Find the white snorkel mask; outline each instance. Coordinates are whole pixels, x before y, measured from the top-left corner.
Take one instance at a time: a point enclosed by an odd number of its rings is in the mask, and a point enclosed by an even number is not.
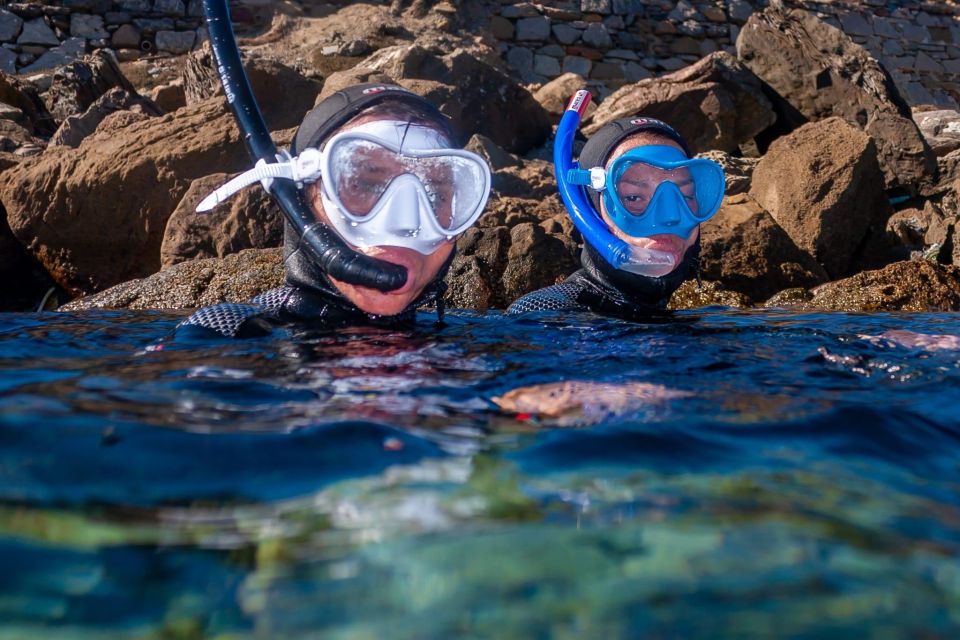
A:
[[[196,211],[206,211],[253,182],[282,178],[302,183],[321,182],[321,201],[331,225],[344,240],[357,247],[392,246],[411,249],[425,255],[433,253],[443,242],[451,241],[474,223],[482,212],[489,196],[491,176],[487,163],[478,155],[461,149],[451,149],[443,134],[431,128],[400,121],[372,121],[334,135],[324,145],[322,151],[307,147],[299,156],[280,163],[258,163],[257,167],[233,179],[203,200]]]

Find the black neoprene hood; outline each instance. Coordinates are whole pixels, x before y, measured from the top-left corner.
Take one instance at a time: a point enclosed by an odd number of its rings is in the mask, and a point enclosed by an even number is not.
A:
[[[307,113],[296,133],[291,148],[291,155],[297,155],[305,149],[311,147],[316,147],[329,136],[365,109],[375,104],[387,101],[394,102],[406,102],[428,113],[435,114],[437,120],[442,122],[448,119],[433,104],[424,98],[402,87],[393,84],[379,83],[366,83],[348,87],[334,93],[323,100]]]

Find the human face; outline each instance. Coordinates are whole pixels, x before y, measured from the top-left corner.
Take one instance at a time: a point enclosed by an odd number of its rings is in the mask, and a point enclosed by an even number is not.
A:
[[[678,186],[688,205],[694,213],[699,213],[694,195],[694,184],[688,169],[665,170],[642,163],[636,163],[625,171],[620,181],[619,193],[624,206],[632,213],[641,215],[653,196],[657,186],[665,180],[671,181]],[[680,265],[687,250],[696,243],[700,230],[696,227],[686,239],[670,234],[658,234],[647,237],[634,237],[623,232],[609,217],[604,201],[601,198],[601,216],[608,227],[617,237],[632,246],[671,254],[675,265]],[[634,148],[652,144],[672,146],[682,151],[682,147],[675,142],[661,136],[652,136],[647,133],[640,133],[625,140],[616,147],[610,157],[605,168],[609,169],[613,161]]]

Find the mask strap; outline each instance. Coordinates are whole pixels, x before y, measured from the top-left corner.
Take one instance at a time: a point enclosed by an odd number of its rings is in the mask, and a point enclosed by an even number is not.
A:
[[[315,182],[320,176],[320,150],[309,148],[298,156],[291,158],[286,151],[277,153],[278,163],[267,163],[262,159],[258,160],[253,168],[235,177],[204,198],[196,208],[196,212],[206,212],[228,199],[244,188],[259,181],[269,193],[274,179],[280,178],[294,181],[300,189],[305,182]]]

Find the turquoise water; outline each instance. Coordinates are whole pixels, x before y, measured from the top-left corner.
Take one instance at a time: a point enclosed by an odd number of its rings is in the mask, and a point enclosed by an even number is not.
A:
[[[881,337],[891,331],[960,335],[960,315],[803,315],[706,309],[659,324],[633,324],[583,315],[508,319],[501,315],[454,314],[445,330],[433,332],[426,314],[418,331],[296,329],[256,340],[163,343],[179,316],[157,313],[0,315],[0,639],[25,638],[635,638],[639,637],[956,638],[960,626],[960,350],[919,348]],[[503,412],[490,400],[516,388],[565,380],[657,385],[655,393],[613,409],[592,402],[559,418]]]

